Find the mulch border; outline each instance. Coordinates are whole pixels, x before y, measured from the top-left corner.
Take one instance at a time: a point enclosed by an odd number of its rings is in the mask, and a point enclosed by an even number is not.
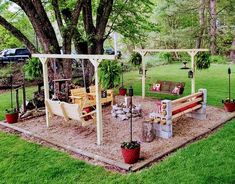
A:
[[[225,118],[221,119],[218,124],[207,130],[203,132],[197,136],[178,145],[168,150],[161,154],[158,154],[146,160],[136,164],[131,165],[109,159],[99,155],[74,147],[70,145],[65,145],[56,141],[49,140],[42,137],[41,136],[31,132],[15,126],[11,124],[5,123],[0,121],[0,125],[4,127],[8,128],[21,133],[35,138],[50,144],[58,148],[61,148],[70,152],[84,156],[94,160],[94,161],[98,161],[102,162],[119,169],[115,169],[115,170],[120,171],[120,170],[136,172],[145,167],[152,165],[152,164],[162,160],[180,148],[184,147],[191,143],[201,139],[208,136],[209,135],[214,131],[219,128],[224,124],[235,117],[235,112],[228,114],[230,115]]]

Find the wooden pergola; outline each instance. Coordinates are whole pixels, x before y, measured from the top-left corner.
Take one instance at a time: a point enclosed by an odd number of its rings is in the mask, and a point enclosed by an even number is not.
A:
[[[191,92],[192,94],[195,93],[195,78],[196,70],[195,59],[195,55],[199,52],[205,52],[210,50],[208,49],[136,49],[133,51],[140,53],[142,57],[142,72],[143,70],[142,77],[142,98],[145,98],[145,73],[146,65],[144,57],[145,56],[149,53],[152,52],[187,52],[191,57],[191,67],[193,74],[193,78],[191,80]]]
[[[45,100],[49,99],[49,90],[48,73],[48,69],[47,62],[48,64],[48,59],[85,59],[90,60],[90,61],[93,65],[95,69],[95,76],[96,96],[96,111],[97,119],[96,117],[97,131],[97,145],[101,145],[103,141],[103,126],[102,115],[101,96],[101,91],[99,83],[98,71],[98,67],[102,60],[106,59],[110,60],[114,60],[116,56],[112,55],[79,55],[71,54],[73,55],[67,54],[32,54],[32,57],[39,58],[42,64],[43,68],[43,74],[44,92]],[[46,108],[46,123],[48,127],[50,123],[49,114],[47,107]]]

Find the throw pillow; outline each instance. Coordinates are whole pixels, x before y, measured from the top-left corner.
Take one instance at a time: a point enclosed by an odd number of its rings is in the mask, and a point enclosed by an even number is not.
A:
[[[179,86],[175,86],[174,90],[173,88],[172,94],[176,94],[179,95],[180,89],[180,87]]]

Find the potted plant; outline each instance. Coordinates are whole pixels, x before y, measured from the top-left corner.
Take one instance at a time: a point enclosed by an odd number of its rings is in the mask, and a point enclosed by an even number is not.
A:
[[[119,85],[120,81],[120,77],[121,69],[120,63],[118,61],[104,60],[99,66],[99,78],[101,86],[102,86],[101,97],[106,98],[107,94],[107,89],[111,89],[118,85]]]
[[[231,69],[229,68],[228,67],[229,82],[229,98],[225,99],[227,100],[222,100],[222,102],[224,105],[224,109],[228,112],[234,112],[235,110],[235,99],[231,99],[231,76],[230,78],[231,73]]]
[[[121,67],[122,75],[122,84],[120,88],[119,89],[119,95],[125,96],[127,91],[128,90],[124,87],[123,80],[123,63],[121,63],[121,65],[122,69]]]
[[[11,123],[16,123],[18,119],[18,111],[16,109],[12,109],[10,110],[6,109],[6,111],[5,118],[8,123],[13,124]]]
[[[138,161],[140,154],[140,143],[132,140],[132,103],[133,89],[134,88],[130,87],[129,91],[130,101],[130,110],[131,114],[130,121],[130,138],[128,142],[123,142],[121,145],[121,150],[125,163],[132,164],[136,163]]]

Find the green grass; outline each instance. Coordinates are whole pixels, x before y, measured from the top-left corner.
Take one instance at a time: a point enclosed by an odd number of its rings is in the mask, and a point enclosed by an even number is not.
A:
[[[206,139],[190,145],[183,149],[181,149],[160,163],[152,166],[151,168],[147,168],[140,172],[125,175],[117,174],[107,171],[101,167],[91,165],[84,162],[72,158],[67,154],[24,141],[19,137],[0,132],[0,183],[74,183],[132,183],[198,183],[235,183],[235,120],[225,126],[223,129]]]
[[[4,119],[5,111],[6,109],[10,109],[11,107],[11,101],[10,92],[8,92],[6,93],[0,94],[0,120],[3,120]],[[27,88],[26,89],[26,96],[27,100],[32,99],[33,96],[32,95],[34,91],[35,93],[36,89],[35,87],[29,87]],[[22,102],[22,90],[19,90],[19,99],[21,105]],[[15,97],[15,93],[13,90],[13,107],[17,107],[14,105],[16,104],[15,101],[16,101]]]
[[[16,136],[0,132],[0,183],[94,183],[149,183],[214,183],[235,183],[235,119],[207,139],[199,141],[179,150],[160,163],[154,165],[139,172],[125,175],[115,173],[108,171],[101,167],[91,165],[73,158],[67,154],[32,143],[27,142]],[[213,65],[209,70],[197,72],[197,88],[208,88],[208,100],[210,105],[222,106],[221,99],[227,97],[227,65]],[[163,80],[167,80],[182,81],[186,82],[186,88],[185,95],[190,94],[190,82],[187,76],[187,71],[180,70],[180,64],[173,64],[173,65],[151,68],[148,73],[150,83],[158,79]],[[136,71],[125,74],[125,82],[126,86],[133,85],[136,96],[141,94],[141,82]],[[0,95],[0,107],[2,110],[2,101],[6,107],[9,102],[9,94]],[[173,96],[155,95],[153,96],[164,98]],[[231,71],[235,71],[234,65]],[[235,91],[233,86],[233,97]],[[30,88],[28,94],[32,92]],[[233,74],[233,81],[235,80]]]

